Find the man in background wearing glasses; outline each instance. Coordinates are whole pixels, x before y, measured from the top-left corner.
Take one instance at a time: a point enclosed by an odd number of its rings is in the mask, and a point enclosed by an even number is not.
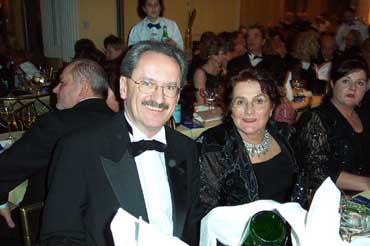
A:
[[[143,41],[132,47],[124,58],[121,66],[120,93],[124,103],[124,112],[119,113],[108,123],[98,129],[92,129],[71,135],[62,141],[56,151],[49,177],[49,190],[44,213],[43,226],[41,234],[42,243],[49,245],[113,245],[109,224],[120,206],[136,217],[141,217],[166,235],[178,237],[192,245],[196,245],[196,225],[195,214],[198,202],[199,170],[197,159],[196,145],[192,140],[169,128],[164,126],[171,116],[178,101],[181,84],[186,74],[186,67],[183,52],[176,47],[155,41]]]

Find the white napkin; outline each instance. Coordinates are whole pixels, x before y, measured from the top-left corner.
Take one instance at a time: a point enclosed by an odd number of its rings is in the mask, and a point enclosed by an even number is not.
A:
[[[330,178],[327,178],[317,191],[313,199],[309,212],[300,207],[299,203],[288,203],[282,204],[269,200],[262,200],[238,206],[222,207],[213,208],[201,221],[201,227],[200,246],[216,246],[216,239],[224,244],[232,246],[238,246],[244,229],[249,218],[259,211],[277,209],[282,216],[288,221],[292,228],[292,241],[293,245],[311,246],[314,245],[333,245],[337,246],[348,245],[355,246],[370,245],[370,238],[359,238],[349,243],[342,241],[339,234],[340,216],[338,211],[340,200],[340,192]]]
[[[40,72],[36,67],[35,65],[28,61],[27,61],[19,65],[19,66],[23,71],[25,74],[27,80],[28,80],[32,79],[35,74],[40,74]]]
[[[13,141],[11,140],[0,140],[0,147],[1,145],[0,150],[0,154],[8,148],[13,144]]]
[[[306,229],[305,237],[302,245],[345,245],[341,239],[339,234],[340,222],[340,215],[339,211],[340,197],[341,196],[340,192],[330,178],[327,178],[316,192],[314,196],[307,216]]]
[[[183,246],[188,245],[179,239],[175,237],[169,237],[162,233],[161,231],[147,223],[140,218],[138,219],[126,211],[121,208],[119,208],[117,213],[114,217],[111,223],[111,229],[115,245],[118,246],[133,246],[160,245]]]
[[[217,242],[216,239],[222,243],[227,245],[234,246],[240,245],[241,237],[247,222],[254,214],[260,211],[277,209],[282,216],[293,226],[296,228],[296,232],[300,234],[304,233],[304,219],[307,212],[297,203],[289,203],[283,204],[270,200],[260,200],[258,201],[238,206],[222,207],[218,207],[210,211],[201,221],[201,227],[200,246],[216,246]],[[293,242],[296,237],[293,235]],[[293,245],[298,245],[294,241]]]
[[[290,70],[287,74],[285,81],[285,82],[286,96],[289,100],[289,101],[293,101],[294,98],[292,86],[290,82],[292,78],[292,73]]]
[[[330,80],[330,72],[332,64],[331,62],[327,62],[321,65],[322,66],[317,66],[316,69],[316,75],[318,79],[328,81]]]

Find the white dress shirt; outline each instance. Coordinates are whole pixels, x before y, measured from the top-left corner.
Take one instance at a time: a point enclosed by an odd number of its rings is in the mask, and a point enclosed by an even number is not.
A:
[[[166,169],[164,153],[158,152],[154,150],[146,151],[135,157],[136,164],[142,189],[147,212],[149,221],[150,224],[156,227],[168,236],[173,236],[172,206],[171,195],[168,180]],[[164,126],[152,139],[147,137],[137,128],[132,124],[125,113],[126,120],[132,128],[132,135],[129,133],[131,142],[134,142],[142,140],[156,140],[165,144],[166,144],[166,139]]]
[[[256,66],[263,60],[262,55],[257,57],[254,56],[258,56],[252,53],[249,53],[248,56],[249,56],[250,64],[254,67]]]
[[[368,27],[365,25],[360,21],[355,20],[352,25],[349,25],[345,23],[342,23],[339,27],[337,31],[336,37],[336,41],[338,46],[341,51],[344,51],[345,47],[345,41],[344,39],[346,35],[351,31],[349,30],[355,30],[359,32],[360,32],[361,35],[364,42],[369,36],[369,34]]]
[[[152,22],[146,17],[145,18],[133,26],[130,32],[128,40],[128,46],[133,45],[140,41],[149,40],[155,40],[160,41],[162,37],[163,29],[164,26],[167,26],[167,30],[169,38],[171,38],[177,45],[181,49],[183,49],[183,41],[182,36],[176,23],[169,19],[162,17],[158,17],[157,21],[151,24],[160,24],[160,28],[158,29],[154,27],[150,28],[149,29],[148,24]]]

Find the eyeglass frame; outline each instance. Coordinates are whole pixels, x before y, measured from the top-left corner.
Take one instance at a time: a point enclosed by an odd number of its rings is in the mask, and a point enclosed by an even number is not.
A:
[[[251,104],[253,110],[258,111],[262,110],[270,101],[271,104],[271,101],[268,95],[262,94],[260,94],[253,98],[252,101],[248,101],[246,98],[242,97],[237,97],[232,99],[231,107],[233,108],[234,107],[238,110],[246,110],[249,105]],[[259,107],[260,106],[255,106],[254,102],[255,102],[260,99],[261,96],[262,98],[263,96],[264,100],[263,104]],[[237,105],[236,106],[235,101],[239,99],[244,101],[244,105]]]
[[[146,94],[151,94],[155,92],[159,87],[161,87],[163,92],[163,95],[169,98],[176,98],[180,93],[182,89],[183,88],[179,87],[176,86],[177,91],[175,96],[170,96],[166,95],[164,88],[166,87],[166,85],[162,86],[160,86],[154,82],[150,81],[142,81],[144,80],[138,81],[136,80],[131,77],[127,77],[128,79],[133,81],[137,86],[138,84],[139,91]],[[154,90],[151,92],[143,92],[142,89],[140,89],[143,84],[143,82],[148,82],[154,85]]]

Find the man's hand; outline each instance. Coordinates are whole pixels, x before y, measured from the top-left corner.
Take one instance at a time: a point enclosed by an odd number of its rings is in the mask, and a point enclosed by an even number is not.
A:
[[[2,216],[6,222],[7,224],[10,228],[14,228],[15,226],[15,224],[11,217],[11,211],[17,206],[13,204],[8,202],[8,206],[4,208],[0,208],[0,216]]]

